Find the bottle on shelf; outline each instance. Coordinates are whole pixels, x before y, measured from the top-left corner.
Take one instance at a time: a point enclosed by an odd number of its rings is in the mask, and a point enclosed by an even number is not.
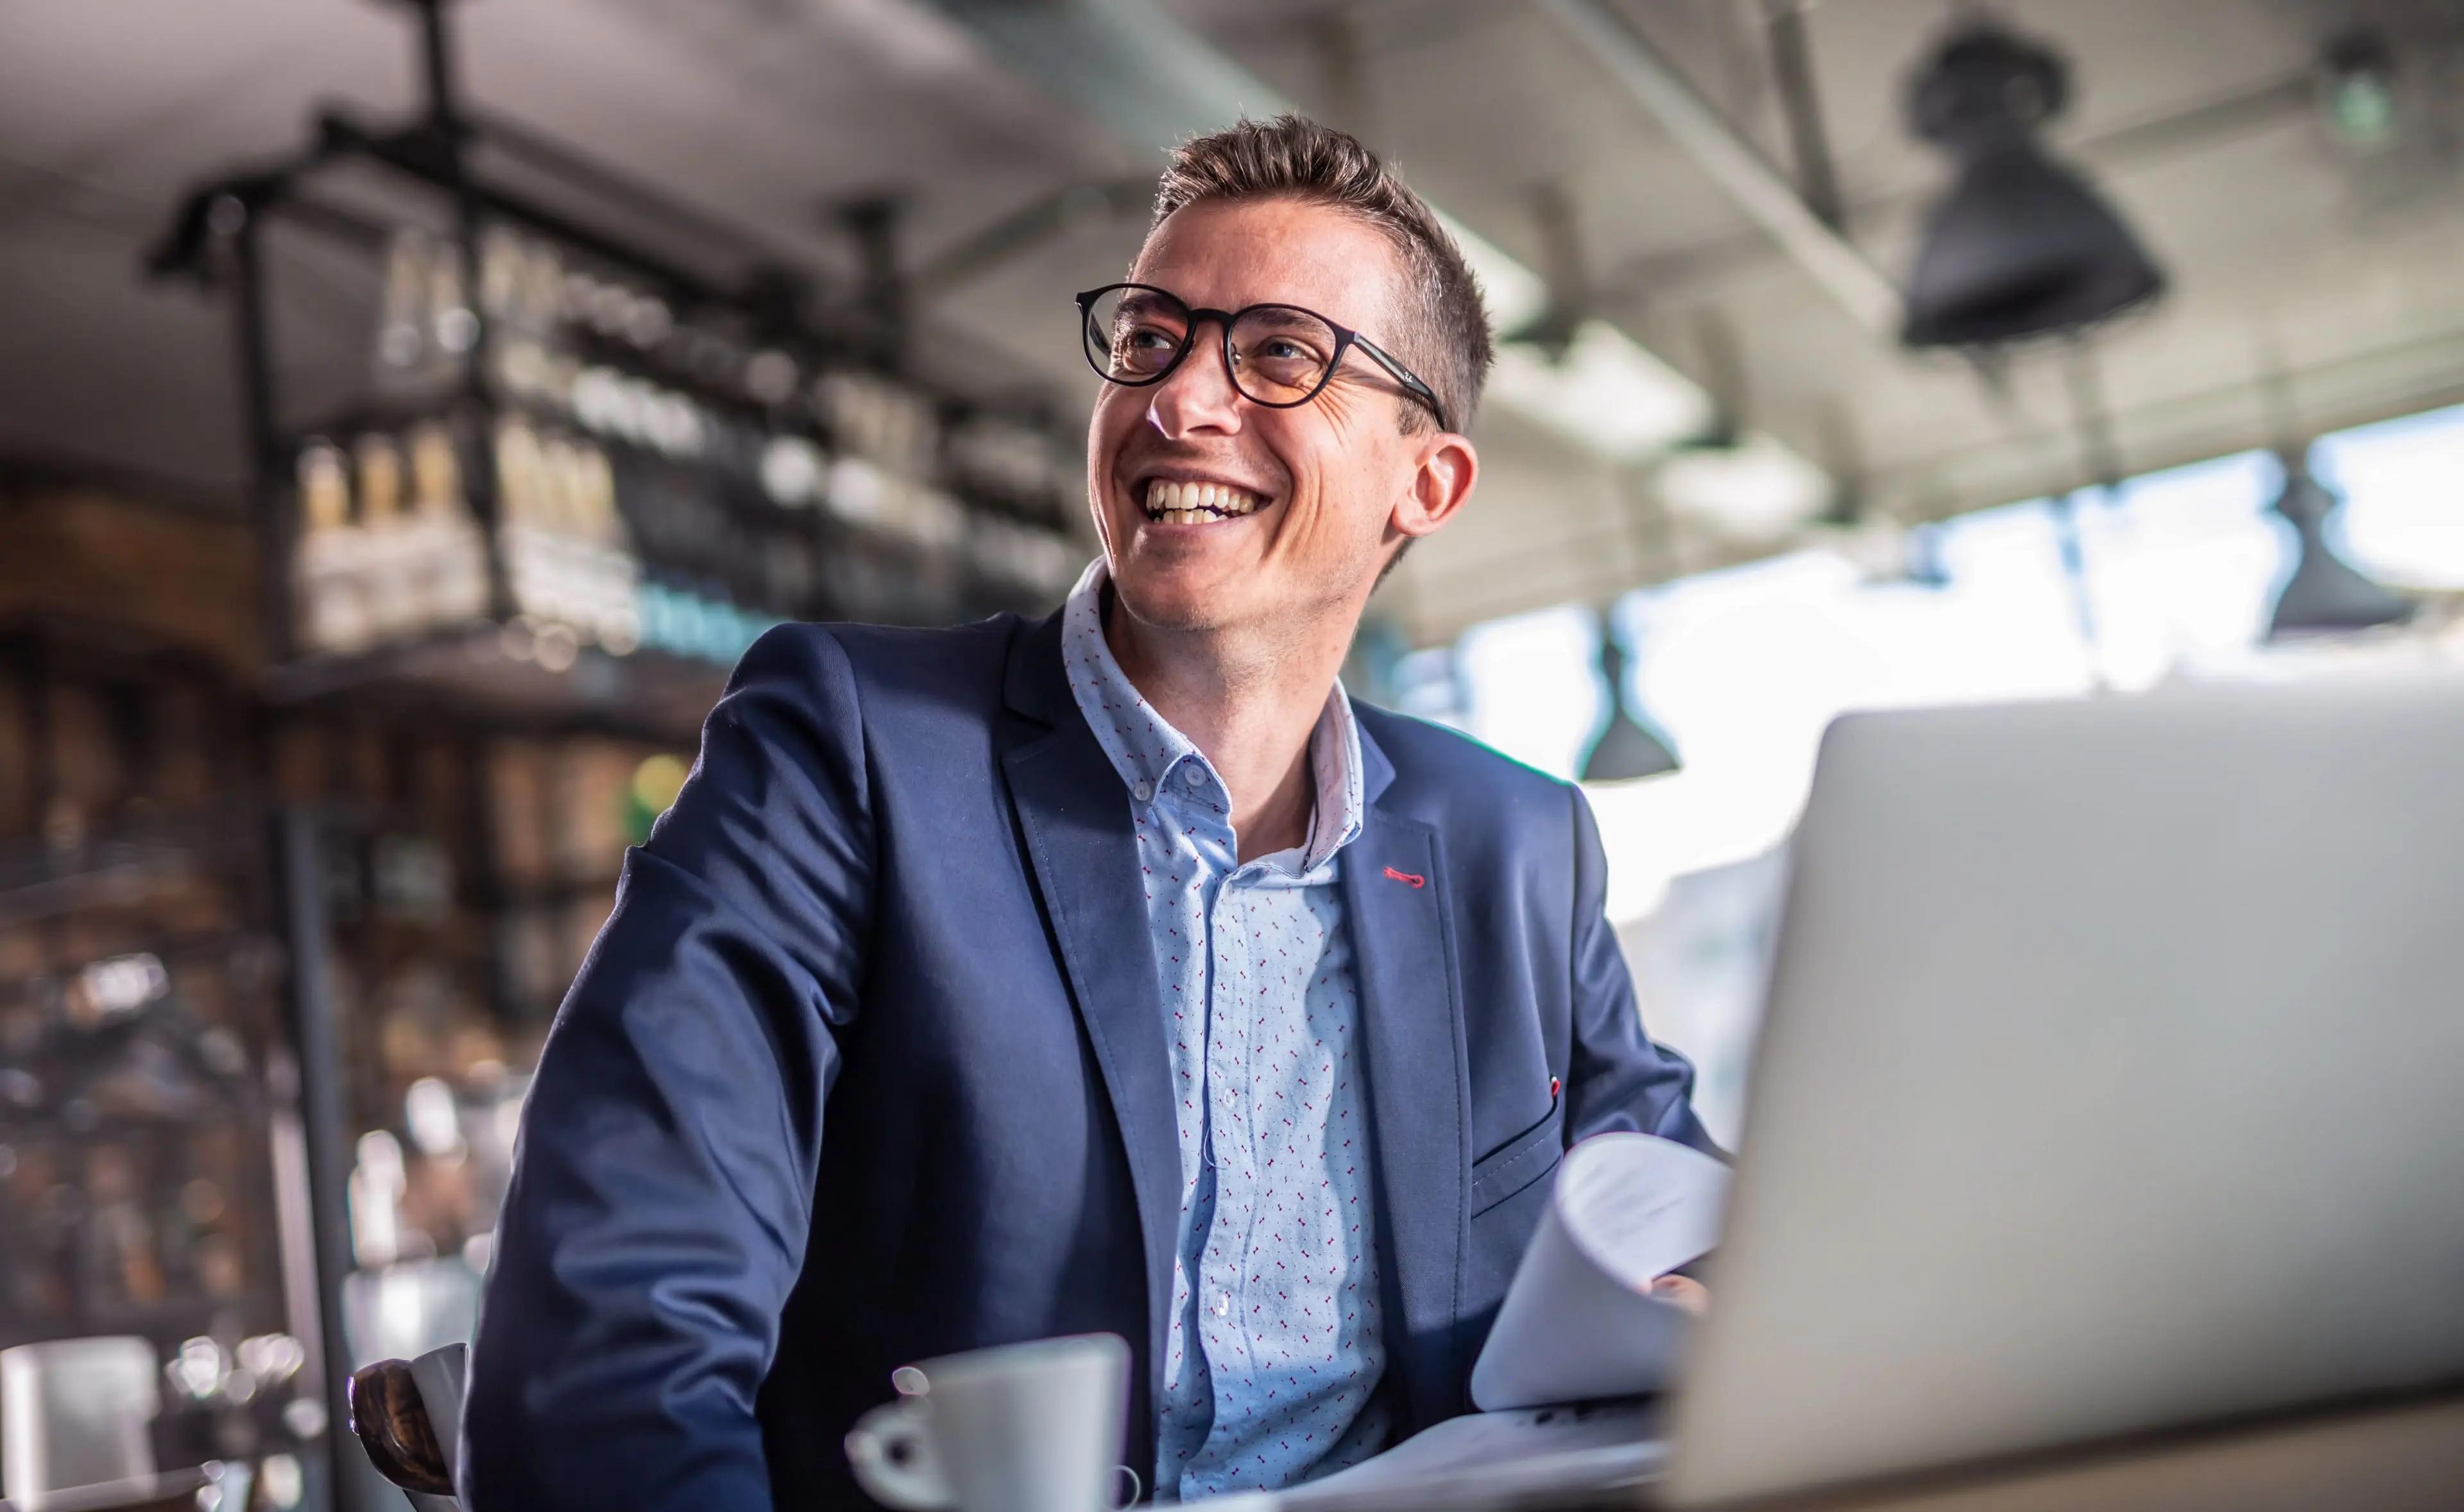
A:
[[[594,444],[539,431],[518,416],[500,420],[495,436],[495,459],[503,519],[501,544],[517,613],[545,625],[560,626],[579,640],[599,643],[619,654],[631,651],[641,638],[635,589],[640,569],[617,509],[613,473],[605,454]]]
[[[468,355],[477,345],[480,332],[479,319],[468,300],[462,248],[449,240],[435,245],[429,265],[430,345],[437,358],[437,377],[457,377]]]
[[[388,250],[374,354],[375,382],[380,392],[393,398],[428,397],[458,380],[481,332],[478,313],[470,306],[460,245],[412,225],[394,229]]]
[[[572,446],[563,472],[564,507],[577,570],[575,585],[578,629],[615,654],[627,654],[639,644],[637,591],[640,569],[618,508],[614,472],[605,453],[596,445],[581,443]]]
[[[360,517],[363,549],[362,579],[371,635],[380,639],[395,638],[418,627],[422,618],[417,544],[404,514],[405,475],[400,448],[392,437],[378,432],[363,434],[354,444],[359,482]]]
[[[453,431],[444,422],[430,421],[412,428],[408,442],[413,500],[407,531],[412,535],[422,623],[432,626],[478,619],[487,613],[488,580],[483,540],[469,508],[462,483],[460,456]]]
[[[491,225],[482,232],[480,239],[480,306],[487,320],[498,329],[521,329],[519,318],[529,249],[518,234],[503,225]]]
[[[892,379],[877,374],[842,369],[822,374],[813,387],[813,402],[831,434],[837,450],[862,456],[902,478],[918,482],[930,481],[939,448],[938,427],[933,405],[924,395]]]
[[[741,609],[718,585],[691,583],[671,584],[645,578],[638,587],[641,644],[669,654],[731,666],[761,633],[783,621],[777,616]]]
[[[381,392],[397,393],[421,387],[429,349],[428,311],[432,243],[424,232],[407,225],[393,231],[388,250],[381,303],[380,322],[374,345],[375,380]]]
[[[570,412],[579,365],[564,348],[562,293],[566,278],[561,258],[551,244],[525,239],[506,227],[490,227],[482,241],[482,307],[497,338],[491,343],[495,379],[502,390],[517,401],[557,412]]]
[[[371,639],[372,627],[361,579],[365,557],[364,538],[352,517],[349,461],[340,448],[320,438],[304,445],[295,466],[301,527],[294,549],[293,587],[299,638],[306,650],[344,654],[361,649]]]

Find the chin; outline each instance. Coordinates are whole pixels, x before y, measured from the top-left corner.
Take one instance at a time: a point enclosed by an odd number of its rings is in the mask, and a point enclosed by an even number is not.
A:
[[[1239,618],[1235,593],[1230,591],[1221,572],[1198,569],[1195,564],[1161,564],[1148,562],[1113,567],[1114,590],[1124,606],[1140,623],[1174,632],[1203,632],[1221,628]]]

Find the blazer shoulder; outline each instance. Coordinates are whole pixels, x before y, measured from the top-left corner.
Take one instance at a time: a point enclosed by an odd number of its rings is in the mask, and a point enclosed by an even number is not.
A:
[[[842,622],[790,622],[774,627],[759,637],[739,662],[731,685],[800,683],[844,678],[861,693],[950,690],[998,684],[1024,622],[1014,614],[1006,613],[957,627],[925,629]]]
[[[1003,612],[974,622],[951,627],[918,628],[849,622],[792,622],[775,628],[765,635],[834,643],[859,676],[893,673],[914,667],[943,667],[987,661],[997,664],[1005,661],[1016,637],[1026,622],[1014,613]]]

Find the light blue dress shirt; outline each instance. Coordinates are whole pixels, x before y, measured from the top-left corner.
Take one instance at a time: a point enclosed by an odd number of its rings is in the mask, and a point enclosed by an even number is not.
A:
[[[1356,1463],[1384,1447],[1389,1422],[1375,1392],[1385,1365],[1364,1130],[1358,994],[1337,873],[1340,850],[1360,833],[1363,808],[1360,743],[1347,697],[1336,685],[1309,742],[1316,805],[1308,845],[1240,863],[1227,789],[1201,752],[1155,712],[1122,673],[1102,634],[1105,564],[1095,562],[1066,604],[1062,648],[1068,683],[1095,736],[1129,788],[1172,1057],[1181,1187],[1155,1482],[1164,1500],[1288,1485]]]

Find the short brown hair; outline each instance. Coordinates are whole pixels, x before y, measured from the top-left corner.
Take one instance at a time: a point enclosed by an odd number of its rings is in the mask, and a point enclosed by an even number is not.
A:
[[[1336,208],[1379,230],[1397,249],[1418,305],[1397,312],[1404,328],[1376,338],[1435,391],[1452,427],[1468,431],[1493,357],[1488,322],[1478,283],[1459,247],[1427,204],[1364,144],[1348,134],[1287,112],[1263,122],[1244,119],[1230,128],[1192,139],[1173,151],[1157,186],[1150,234],[1177,211],[1197,201],[1294,198]],[[1406,427],[1416,430],[1426,417],[1421,405],[1406,405]]]

